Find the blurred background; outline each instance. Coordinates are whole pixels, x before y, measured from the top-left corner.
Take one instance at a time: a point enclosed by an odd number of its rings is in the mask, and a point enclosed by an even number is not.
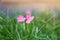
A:
[[[8,18],[9,15],[13,16],[11,14],[15,15],[16,14],[24,12],[26,9],[29,9],[36,12],[45,11],[50,11],[48,10],[56,11],[57,12],[60,8],[60,0],[0,0],[0,12],[3,12],[5,13],[5,16],[6,14]],[[17,12],[19,13],[16,13]],[[1,14],[2,13],[0,13],[0,14]]]

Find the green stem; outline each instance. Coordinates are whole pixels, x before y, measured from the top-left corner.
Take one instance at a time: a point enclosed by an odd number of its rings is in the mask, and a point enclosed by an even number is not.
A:
[[[19,35],[18,29],[18,25],[16,25],[16,30],[17,34],[17,40],[19,39],[20,40],[21,40],[20,33]]]

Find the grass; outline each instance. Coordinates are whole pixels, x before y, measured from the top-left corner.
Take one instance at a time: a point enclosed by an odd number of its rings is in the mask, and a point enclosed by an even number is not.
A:
[[[57,16],[55,21],[52,17],[53,15],[54,14],[49,12],[49,14],[45,14],[45,12],[42,12],[42,13],[35,15],[37,14],[31,14],[35,16],[35,19],[29,24],[24,23],[26,22],[18,23],[16,19],[17,19],[17,17],[13,18],[11,18],[5,19],[2,15],[0,18],[0,40],[60,40],[60,15]],[[60,14],[60,13],[59,12],[59,14]]]

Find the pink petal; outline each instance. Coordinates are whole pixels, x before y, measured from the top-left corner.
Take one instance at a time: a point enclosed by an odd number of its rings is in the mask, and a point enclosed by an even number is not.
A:
[[[26,15],[31,15],[31,11],[30,10],[26,10]]]
[[[18,16],[17,21],[20,22],[24,22],[26,18],[25,18],[22,16]]]
[[[27,19],[31,17],[31,15],[26,15],[26,17]]]
[[[29,16],[28,15],[27,20],[32,21],[34,18],[34,16]]]
[[[34,16],[31,16],[30,20],[32,21],[34,18]]]
[[[34,16],[27,16],[26,20],[27,18],[26,22],[27,24],[31,24],[30,23],[34,18]]]
[[[27,19],[26,24],[30,24],[30,21],[28,20]]]

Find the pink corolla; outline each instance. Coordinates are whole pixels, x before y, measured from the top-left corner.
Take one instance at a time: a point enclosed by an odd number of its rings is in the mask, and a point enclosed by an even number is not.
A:
[[[30,24],[30,23],[34,18],[34,16],[31,16],[31,12],[32,11],[28,10],[26,12],[26,23],[29,24]]]
[[[29,24],[30,24],[30,23],[34,18],[34,16],[31,16],[27,17],[26,23]]]
[[[26,10],[26,15],[31,15],[31,10]]]
[[[17,21],[20,22],[24,22],[26,18],[25,17],[20,15],[19,17],[18,15]]]
[[[28,15],[26,13],[26,20],[27,18],[26,23],[29,24],[30,24],[30,23],[34,18],[34,16]]]

